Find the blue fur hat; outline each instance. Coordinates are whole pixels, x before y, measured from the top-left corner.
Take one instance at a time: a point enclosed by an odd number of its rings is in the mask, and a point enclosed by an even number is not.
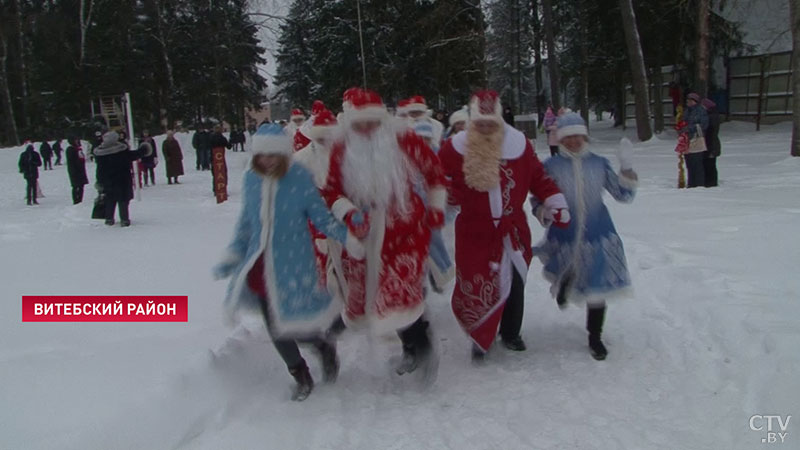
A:
[[[429,120],[418,120],[413,125],[414,132],[419,136],[425,138],[433,138],[433,127]]]
[[[292,139],[286,134],[281,126],[276,124],[265,124],[260,126],[252,138],[252,152],[254,155],[259,154],[276,154],[290,156],[293,150]]]
[[[557,138],[559,142],[566,137],[576,135],[580,135],[588,137],[588,130],[585,122],[579,114],[573,112],[569,112],[561,116],[557,119]]]

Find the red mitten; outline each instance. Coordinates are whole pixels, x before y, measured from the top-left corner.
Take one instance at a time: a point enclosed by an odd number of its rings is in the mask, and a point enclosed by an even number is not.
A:
[[[366,238],[369,232],[369,220],[367,215],[355,209],[353,209],[344,216],[344,222],[352,234],[358,239],[362,239]]]
[[[426,212],[426,218],[428,226],[433,229],[437,229],[443,227],[445,222],[445,215],[443,211],[439,209],[428,209]]]
[[[553,225],[559,228],[565,229],[568,228],[571,219],[568,208],[560,208],[552,211],[553,221]]]

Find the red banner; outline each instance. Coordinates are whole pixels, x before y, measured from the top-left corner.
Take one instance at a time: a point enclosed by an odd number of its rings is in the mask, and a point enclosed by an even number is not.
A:
[[[188,296],[22,296],[22,322],[188,322]]]
[[[228,180],[227,173],[227,169],[225,157],[225,147],[217,147],[212,149],[212,173],[214,181],[214,191],[216,198],[218,204],[227,200],[227,184]]]

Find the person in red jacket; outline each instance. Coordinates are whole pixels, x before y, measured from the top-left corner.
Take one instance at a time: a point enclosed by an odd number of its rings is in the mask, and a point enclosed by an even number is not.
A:
[[[554,182],[548,177],[534,152],[531,142],[519,131],[504,122],[502,108],[497,92],[486,90],[474,93],[470,103],[470,121],[467,128],[448,140],[438,154],[446,175],[450,179],[449,202],[462,208],[455,222],[456,285],[452,297],[452,308],[457,320],[473,342],[473,360],[481,361],[499,333],[503,343],[509,350],[522,351],[526,348],[520,335],[524,300],[524,285],[532,256],[530,230],[523,206],[529,194],[533,194],[552,211],[557,226],[565,226],[570,222],[566,200]]]

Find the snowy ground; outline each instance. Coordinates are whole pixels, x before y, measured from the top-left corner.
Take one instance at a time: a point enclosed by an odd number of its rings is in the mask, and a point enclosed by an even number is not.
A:
[[[89,218],[94,191],[88,186],[84,204],[72,206],[65,165],[40,174],[45,196],[38,208],[24,205],[24,181],[17,171],[18,149],[0,149],[0,293],[0,449],[221,449],[225,448],[432,449],[760,449],[767,432],[749,430],[752,415],[798,415],[800,402],[800,275],[800,240],[795,238],[800,217],[800,158],[789,158],[790,127],[779,125],[755,134],[750,124],[726,124],[722,130],[723,156],[719,161],[721,186],[715,189],[676,190],[676,160],[672,135],[637,145],[634,164],[642,183],[635,203],[621,206],[606,198],[625,245],[637,299],[611,305],[604,335],[611,354],[604,363],[592,360],[586,348],[583,309],[557,310],[535,262],[528,277],[523,335],[530,349],[522,354],[495,348],[484,367],[470,365],[468,343],[449,310],[449,294],[429,297],[429,312],[441,358],[438,381],[427,389],[390,373],[387,360],[400,350],[395,340],[345,333],[340,344],[342,371],[336,385],[319,384],[306,403],[290,401],[290,378],[257,318],[235,331],[223,326],[220,311],[225,282],[212,282],[208,271],[228,241],[239,205],[239,183],[247,154],[229,153],[231,200],[218,206],[212,198],[210,173],[196,171],[188,136],[181,136],[187,174],[178,186],[166,186],[163,166],[157,167],[159,185],[143,190],[141,201],[131,202],[132,228],[107,227]],[[189,295],[189,323],[21,323],[21,295],[83,295]],[[610,156],[622,133],[603,121],[593,126],[593,150]],[[790,422],[784,448],[800,448],[800,416]],[[319,363],[309,351],[308,358],[315,378],[320,379]],[[547,153],[541,137],[539,155]],[[213,363],[210,349],[221,355]],[[536,223],[535,240],[543,234]]]

